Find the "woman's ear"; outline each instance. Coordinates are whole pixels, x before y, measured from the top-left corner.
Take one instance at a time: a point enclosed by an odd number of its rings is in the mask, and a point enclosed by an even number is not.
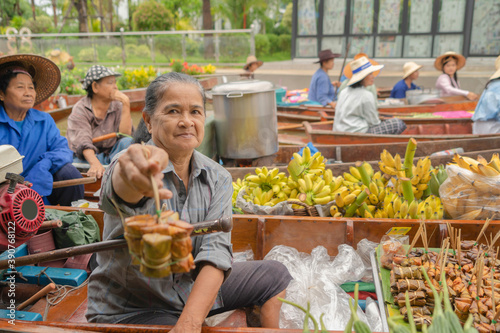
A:
[[[151,123],[151,118],[146,112],[142,112],[142,117],[145,123],[149,133],[151,134],[152,130]]]
[[[98,91],[98,85],[97,81],[93,81],[91,85],[93,93],[96,94]]]

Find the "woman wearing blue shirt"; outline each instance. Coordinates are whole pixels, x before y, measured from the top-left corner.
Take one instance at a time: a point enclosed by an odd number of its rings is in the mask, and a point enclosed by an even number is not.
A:
[[[14,146],[20,154],[24,156],[22,176],[28,181],[33,184],[32,189],[42,196],[46,204],[57,204],[69,206],[71,202],[83,198],[83,185],[52,189],[53,181],[78,178],[82,177],[80,173],[72,164],[73,158],[66,139],[61,135],[51,115],[32,108],[48,98],[57,88],[61,78],[59,68],[49,59],[39,56],[28,54],[15,55],[0,57],[0,145],[8,144]]]
[[[473,134],[485,134],[500,133],[500,56],[496,59],[495,64],[496,72],[491,76],[479,100],[472,118],[473,122]]]
[[[390,98],[397,98],[399,99],[406,98],[406,92],[409,90],[414,90],[419,88],[413,83],[419,76],[419,70],[424,66],[418,65],[414,62],[408,62],[404,64],[403,69],[404,70],[403,79],[396,84],[391,91]]]
[[[330,49],[319,51],[319,61],[314,63],[320,63],[320,68],[316,71],[311,80],[308,96],[309,100],[319,103],[324,106],[329,105],[334,108],[336,103],[335,102],[336,98],[334,88],[340,86],[340,82],[331,82],[327,72],[332,69],[334,65],[334,58],[340,57],[340,54],[334,54]]]

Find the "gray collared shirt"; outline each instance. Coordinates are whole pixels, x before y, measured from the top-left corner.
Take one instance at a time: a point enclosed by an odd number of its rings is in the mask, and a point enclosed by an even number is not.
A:
[[[174,274],[161,279],[147,278],[140,273],[139,266],[131,265],[131,257],[126,248],[97,253],[98,267],[91,274],[88,289],[88,308],[86,316],[89,322],[115,323],[131,316],[150,311],[166,311],[180,314],[187,300],[194,282],[192,273]],[[233,190],[231,174],[217,163],[194,150],[191,160],[191,170],[188,192],[182,181],[177,175],[171,163],[163,170],[164,175],[163,184],[174,194],[171,200],[162,200],[162,204],[166,202],[170,209],[178,212],[182,220],[193,223],[232,215],[231,199]],[[103,237],[105,241],[123,235],[122,223],[111,201],[111,197],[118,203],[120,210],[125,217],[141,214],[155,214],[154,199],[148,198],[141,201],[139,207],[132,208],[119,199],[112,189],[111,174],[118,158],[114,158],[103,178],[100,202],[100,207],[105,211]],[[201,262],[208,262],[224,272],[226,279],[231,269],[232,259],[231,233],[216,233],[202,236],[193,237],[193,256],[198,267]],[[220,292],[212,309],[223,306]]]

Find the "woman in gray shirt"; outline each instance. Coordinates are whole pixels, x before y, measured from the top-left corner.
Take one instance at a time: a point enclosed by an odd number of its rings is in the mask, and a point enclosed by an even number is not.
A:
[[[90,276],[87,319],[92,322],[136,324],[175,325],[173,332],[181,331],[200,332],[205,318],[210,315],[246,306],[261,305],[261,322],[264,327],[278,327],[281,302],[276,298],[285,296],[285,290],[291,278],[286,268],[276,261],[254,261],[232,264],[232,252],[230,234],[216,233],[193,238],[193,256],[197,268],[190,273],[176,274],[157,279],[144,277],[137,266],[131,265],[132,259],[127,249],[99,252],[97,258],[99,266]],[[194,150],[203,141],[205,114],[204,108],[205,100],[203,89],[196,79],[177,73],[169,73],[156,78],[147,89],[146,104],[143,117],[152,139],[146,146],[132,145],[113,160],[103,178],[100,206],[105,211],[103,239],[112,239],[123,235],[123,227],[111,199],[117,202],[120,210],[126,216],[141,214],[154,214],[153,195],[149,174],[153,174],[158,184],[161,199],[170,209],[179,213],[180,219],[190,223],[220,218],[232,214],[231,199],[233,190],[231,175],[218,164]],[[148,158],[143,154],[146,147]]]

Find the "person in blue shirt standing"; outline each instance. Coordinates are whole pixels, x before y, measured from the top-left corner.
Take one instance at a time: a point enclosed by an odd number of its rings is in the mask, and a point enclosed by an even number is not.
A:
[[[73,160],[73,153],[69,148],[66,138],[60,135],[60,132],[51,116],[47,113],[32,108],[46,99],[56,90],[59,85],[61,77],[59,68],[50,60],[40,56],[29,54],[18,54],[9,56],[0,57],[0,145],[8,144],[16,148],[19,153],[24,156],[22,176],[29,182],[33,184],[32,189],[42,196],[45,204],[57,204],[69,206],[72,202],[83,198],[84,194],[83,185],[52,189],[53,181],[81,178],[80,172],[71,164]]]
[[[390,98],[396,98],[401,99],[406,98],[406,91],[411,90],[420,89],[413,83],[419,76],[419,70],[424,66],[418,65],[414,62],[406,62],[403,67],[404,72],[402,80],[396,83],[391,92]]]
[[[342,56],[339,54],[333,53],[330,49],[319,51],[319,61],[314,63],[320,63],[320,68],[316,71],[311,80],[308,96],[308,100],[316,102],[324,106],[329,105],[334,108],[336,104],[336,98],[334,88],[341,86],[339,81],[331,82],[327,72],[333,68],[334,64],[334,58]]]
[[[500,133],[500,56],[498,56],[495,62],[496,71],[490,78],[477,104],[474,114],[472,118],[473,122],[473,134],[485,134]]]

